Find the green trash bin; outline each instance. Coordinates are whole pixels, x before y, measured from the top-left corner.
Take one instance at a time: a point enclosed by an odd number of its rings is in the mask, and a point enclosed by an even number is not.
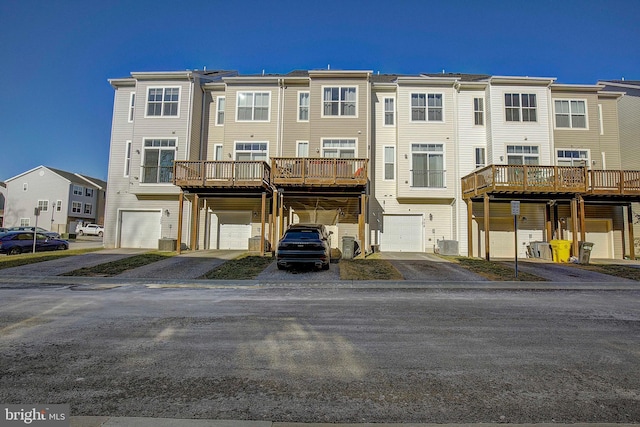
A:
[[[588,242],[579,242],[579,263],[582,264],[589,264],[590,260],[590,255],[594,245],[594,243]]]
[[[572,242],[567,240],[551,240],[550,243],[552,249],[553,261],[559,263],[564,263],[569,262],[570,256],[571,246]]]

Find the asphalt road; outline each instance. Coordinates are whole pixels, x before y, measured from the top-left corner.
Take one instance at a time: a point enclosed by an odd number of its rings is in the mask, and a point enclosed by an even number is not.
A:
[[[477,289],[457,290],[406,285],[401,288],[336,285],[213,286],[208,289],[122,284],[121,288],[54,285],[0,288],[0,403],[70,403],[73,415],[93,415],[320,422],[422,422],[443,423],[492,422],[529,423],[554,422],[640,422],[640,290],[525,290]]]

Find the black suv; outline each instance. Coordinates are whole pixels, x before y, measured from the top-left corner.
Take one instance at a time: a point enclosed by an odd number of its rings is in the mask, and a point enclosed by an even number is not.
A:
[[[321,268],[325,270],[329,269],[331,248],[330,241],[331,232],[328,232],[325,226],[321,224],[294,224],[289,227],[278,244],[276,252],[277,268],[282,270],[295,265],[311,265]]]

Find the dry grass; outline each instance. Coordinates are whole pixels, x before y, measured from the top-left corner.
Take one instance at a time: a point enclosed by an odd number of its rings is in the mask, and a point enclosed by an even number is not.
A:
[[[122,273],[125,271],[136,268],[162,260],[176,255],[176,252],[150,252],[144,254],[136,255],[120,260],[97,265],[92,267],[86,267],[62,274],[62,276],[92,276],[105,277],[114,276]]]
[[[596,272],[633,280],[640,281],[640,268],[636,268],[623,265],[611,264],[572,264],[576,267]]]
[[[275,260],[270,256],[260,257],[262,256],[249,255],[245,255],[238,258],[225,262],[215,269],[210,271],[199,278],[200,279],[231,280],[243,280],[254,279]]]
[[[403,280],[401,273],[392,265],[388,261],[372,257],[364,259],[341,260],[339,265],[340,269],[340,280]]]
[[[46,252],[40,252],[33,254],[33,253],[8,256],[0,256],[0,269],[20,266],[67,257],[102,250],[102,248],[86,248],[84,249],[80,249]]]
[[[528,273],[520,271],[518,273],[518,278],[515,277],[515,269],[507,265],[500,263],[487,261],[483,259],[475,258],[461,257],[441,256],[444,258],[454,262],[467,269],[492,281],[546,281],[547,279]]]

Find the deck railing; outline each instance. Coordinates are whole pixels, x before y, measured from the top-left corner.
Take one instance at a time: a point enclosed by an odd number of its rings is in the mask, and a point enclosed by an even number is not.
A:
[[[600,170],[589,170],[584,167],[559,166],[519,165],[489,165],[462,178],[462,196],[467,198],[491,192],[504,193],[576,193],[610,195],[627,194],[640,194],[640,171]]]
[[[312,185],[353,186],[362,186],[367,184],[367,174],[368,159],[316,158],[280,157],[272,159],[272,182],[276,185]]]
[[[183,187],[232,187],[237,186],[248,187],[270,185],[270,167],[266,162],[262,161],[176,161],[174,164],[174,184]]]

